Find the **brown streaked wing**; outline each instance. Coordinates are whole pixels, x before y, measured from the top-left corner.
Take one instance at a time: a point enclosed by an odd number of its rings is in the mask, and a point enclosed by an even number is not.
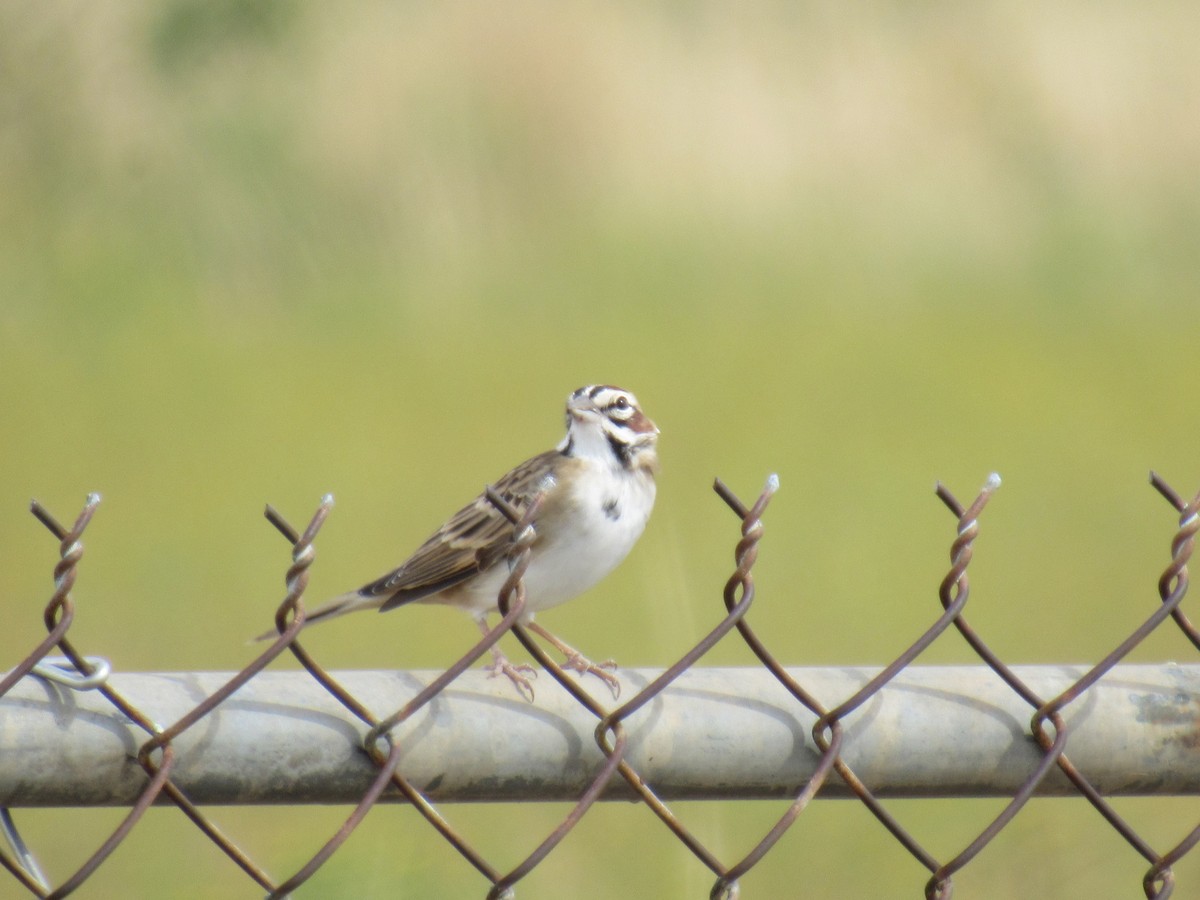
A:
[[[388,596],[380,609],[385,611],[439,592],[467,580],[488,567],[505,554],[512,536],[512,524],[481,494],[455,514],[399,567],[381,578],[358,589],[363,596]],[[557,450],[551,450],[529,459],[497,480],[492,487],[518,509],[523,511],[542,488],[545,477],[554,473],[558,460],[563,458]]]

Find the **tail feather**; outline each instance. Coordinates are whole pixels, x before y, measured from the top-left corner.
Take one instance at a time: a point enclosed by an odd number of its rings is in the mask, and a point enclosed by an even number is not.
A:
[[[385,598],[376,596],[363,595],[356,590],[336,597],[311,611],[306,612],[304,628],[317,622],[338,617],[347,613],[380,606]],[[275,628],[257,636],[254,640],[261,641],[275,638],[279,634]]]

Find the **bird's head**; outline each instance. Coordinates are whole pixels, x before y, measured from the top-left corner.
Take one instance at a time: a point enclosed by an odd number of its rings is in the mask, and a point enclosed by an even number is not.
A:
[[[589,385],[576,390],[567,398],[566,409],[567,434],[558,449],[569,455],[612,459],[626,469],[636,465],[652,465],[659,429],[643,412],[635,395],[628,391],[612,385]]]

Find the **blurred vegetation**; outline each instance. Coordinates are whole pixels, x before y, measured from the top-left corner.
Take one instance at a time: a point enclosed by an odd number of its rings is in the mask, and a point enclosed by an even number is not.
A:
[[[281,594],[288,549],[258,515],[267,500],[301,524],[326,490],[339,502],[320,539],[311,597],[332,595],[384,572],[487,480],[559,438],[561,399],[578,384],[609,380],[635,389],[663,430],[660,506],[638,551],[606,584],[545,620],[583,650],[636,666],[670,663],[718,618],[737,525],[707,488],[716,473],[749,498],[773,470],[784,485],[770,512],[753,621],[780,657],[795,664],[884,664],[933,619],[954,523],[930,492],[940,477],[966,501],[993,468],[1006,477],[978,543],[971,620],[1010,662],[1094,662],[1153,609],[1175,517],[1144,483],[1151,465],[1186,493],[1199,484],[1194,376],[1200,219],[1200,7],[1188,3],[971,5],[467,4],[448,6],[175,0],[164,3],[11,3],[0,6],[0,466],[0,595],[6,615],[0,658],[15,663],[37,640],[56,547],[23,507],[34,494],[66,520],[90,489],[104,492],[77,585],[76,644],[126,670],[231,669],[246,663]],[[1132,896],[1145,866],[1082,801],[1037,801],[956,881],[961,897]],[[925,874],[855,803],[816,803],[743,885],[745,897],[918,897]],[[644,809],[603,806],[521,886],[520,896],[703,896],[710,877]],[[306,891],[315,897],[483,896],[483,882],[407,808],[377,810]],[[251,885],[173,810],[155,811],[79,896],[251,897]],[[413,609],[373,628],[352,618],[312,636],[312,649],[332,667],[439,667],[474,639],[469,622],[441,609]],[[273,873],[295,870],[339,823],[345,810],[225,810],[216,816]],[[522,857],[563,814],[559,807],[448,809],[501,867]],[[71,813],[73,847],[60,841],[65,811],[17,813],[52,876],[61,880],[121,817],[118,811]],[[780,813],[779,804],[683,804],[683,813],[723,859],[741,855]],[[1002,807],[998,801],[895,804],[935,854],[949,858]],[[1180,800],[1134,800],[1119,805],[1163,849],[1193,825],[1194,809]],[[1184,640],[1164,631],[1133,655],[1137,660],[1190,659]],[[970,662],[969,652],[951,635],[921,661]],[[706,661],[751,664],[731,639]],[[1200,884],[1195,853],[1177,868],[1180,884]]]

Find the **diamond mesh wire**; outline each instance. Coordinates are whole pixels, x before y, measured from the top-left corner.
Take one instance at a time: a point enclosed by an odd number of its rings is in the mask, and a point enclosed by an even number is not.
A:
[[[733,570],[723,589],[724,615],[677,660],[619,702],[589,689],[600,683],[574,677],[550,657],[520,619],[525,600],[523,580],[534,535],[535,504],[521,514],[490,493],[491,501],[512,521],[511,573],[498,598],[501,620],[442,673],[391,709],[373,710],[330,673],[302,646],[303,596],[315,556],[314,543],[333,505],[326,495],[302,532],[269,506],[265,516],[292,546],[286,596],[274,614],[278,636],[252,661],[174,721],[163,726],[114,688],[106,660],[81,653],[68,637],[76,612],[71,593],[84,551],[82,540],[101,500],[92,494],[70,528],[35,501],[31,511],[60,542],[52,595],[43,612],[47,636],[0,679],[0,712],[6,695],[25,679],[42,679],[68,691],[94,691],[144,736],[135,756],[145,779],[126,816],[73,874],[55,884],[49,881],[20,834],[10,810],[0,806],[0,830],[8,841],[0,862],[23,891],[38,897],[65,897],[83,885],[137,826],[152,803],[172,803],[269,898],[295,893],[335,854],[386,793],[399,793],[486,881],[488,898],[504,898],[558,846],[613,785],[621,782],[713,876],[711,898],[735,898],[741,878],[767,856],[823,788],[835,782],[849,790],[889,834],[928,871],[926,898],[950,898],[955,877],[1015,818],[1051,773],[1057,769],[1115,832],[1147,861],[1142,887],[1147,898],[1168,898],[1174,889],[1173,866],[1200,841],[1200,824],[1171,846],[1156,848],[1119,814],[1067,754],[1071,731],[1067,714],[1142,641],[1169,620],[1199,650],[1200,635],[1179,607],[1188,589],[1188,565],[1200,523],[1200,494],[1187,501],[1153,473],[1150,482],[1179,515],[1168,565],[1157,582],[1159,601],[1139,626],[1102,659],[1055,696],[1040,696],[986,644],[964,616],[971,589],[968,575],[983,514],[1000,482],[993,474],[970,504],[963,506],[944,485],[936,493],[956,519],[949,569],[940,585],[941,614],[918,639],[840,702],[823,705],[771,651],[747,618],[755,597],[754,569],[764,531],[764,516],[779,486],[774,475],[749,505],[718,479],[713,488],[739,522]],[[396,730],[436,699],[509,632],[595,722],[594,738],[601,760],[562,820],[511,869],[490,861],[404,771],[405,745]],[[179,761],[176,744],[284,653],[290,653],[316,683],[363,725],[362,752],[375,774],[344,821],[299,869],[277,881],[212,822],[172,779]],[[948,859],[935,855],[876,796],[848,761],[848,719],[874,699],[951,626],[1029,710],[1028,740],[1039,749],[1039,760],[997,816]],[[636,716],[733,632],[810,719],[817,763],[772,826],[738,859],[724,858],[704,843],[631,760],[630,747],[640,725]],[[538,704],[532,696],[525,706],[532,715]]]

